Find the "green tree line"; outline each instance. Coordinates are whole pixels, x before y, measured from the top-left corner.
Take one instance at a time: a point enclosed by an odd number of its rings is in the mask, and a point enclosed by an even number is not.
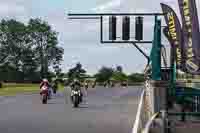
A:
[[[27,24],[21,22],[13,19],[7,20],[2,19],[0,23],[0,81],[13,81],[18,82],[27,80],[30,81],[37,81],[44,77],[48,77],[51,73],[49,69],[51,66],[56,74],[61,73],[60,64],[63,58],[63,54],[64,52],[63,48],[58,46],[58,33],[52,29],[52,28],[47,22],[40,19],[30,19]]]
[[[123,72],[123,70],[122,66],[118,66],[115,68],[103,66],[95,75],[91,76],[87,75],[86,72],[87,72],[82,66],[80,63],[77,63],[75,67],[71,68],[65,76],[69,79],[69,82],[73,80],[75,78],[82,80],[86,77],[88,78],[93,77],[95,78],[97,82],[105,82],[109,80],[113,80],[119,82],[128,81],[132,83],[144,82],[144,74],[138,73],[133,73],[129,75]]]
[[[133,83],[136,82],[144,82],[144,75],[139,73],[133,73],[129,75],[124,72],[122,67],[121,66],[117,66],[116,68],[107,67],[103,66],[94,77],[95,77],[97,82],[104,82],[109,80],[120,81],[118,82],[128,81]]]

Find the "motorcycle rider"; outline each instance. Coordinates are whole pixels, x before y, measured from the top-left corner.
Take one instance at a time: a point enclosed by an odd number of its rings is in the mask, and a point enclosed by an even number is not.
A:
[[[53,93],[56,94],[56,93],[58,89],[58,81],[56,80],[54,80],[52,84]]]
[[[41,83],[40,84],[40,91],[41,89],[40,93],[41,95],[42,90],[41,90],[43,86],[47,86],[48,90],[49,90],[51,86],[48,80],[47,79],[43,79]]]
[[[74,79],[74,81],[71,83],[70,87],[71,87],[71,91],[74,89],[75,89],[76,86],[78,86],[78,88],[80,88],[80,91],[81,91],[81,100],[83,95],[81,90],[81,84],[78,79]],[[73,96],[71,96],[71,101],[73,101]],[[81,101],[82,101],[82,100]]]
[[[81,87],[81,83],[77,80],[79,79],[74,79],[74,81],[70,84],[72,85],[70,85],[73,90],[76,85],[80,87]]]
[[[85,81],[84,85],[86,92],[89,86],[87,82],[88,81]]]
[[[92,86],[92,88],[95,88],[96,84],[96,82],[95,80]]]
[[[86,98],[88,94],[89,83],[86,81],[85,80],[84,87],[84,91],[83,89],[85,96]]]

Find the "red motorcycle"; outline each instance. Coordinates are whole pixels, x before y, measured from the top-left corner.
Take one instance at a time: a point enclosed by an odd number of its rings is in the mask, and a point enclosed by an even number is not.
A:
[[[43,86],[42,85],[40,94],[41,96],[42,102],[43,104],[47,104],[48,96],[49,91],[47,86]]]

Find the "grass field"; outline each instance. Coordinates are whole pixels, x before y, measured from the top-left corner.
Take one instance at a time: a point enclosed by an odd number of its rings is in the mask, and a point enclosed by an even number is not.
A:
[[[18,94],[24,94],[39,93],[39,84],[22,84],[10,83],[6,84],[7,83],[3,84],[3,88],[0,88],[0,96],[12,96]],[[63,90],[64,87],[61,85],[59,85],[59,90]]]

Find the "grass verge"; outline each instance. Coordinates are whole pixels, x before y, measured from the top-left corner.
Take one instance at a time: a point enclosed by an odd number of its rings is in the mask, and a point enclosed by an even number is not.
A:
[[[0,88],[0,96],[13,96],[19,94],[26,94],[39,93],[39,84],[19,84],[13,83],[9,83],[7,84],[3,84],[3,88]],[[59,90],[61,91],[65,90],[62,88],[65,88],[61,85],[59,85]]]
[[[0,88],[0,96],[12,96],[18,94],[30,93],[34,93],[39,92],[39,85],[37,84],[20,84],[10,83],[8,84],[3,84],[3,88]]]

